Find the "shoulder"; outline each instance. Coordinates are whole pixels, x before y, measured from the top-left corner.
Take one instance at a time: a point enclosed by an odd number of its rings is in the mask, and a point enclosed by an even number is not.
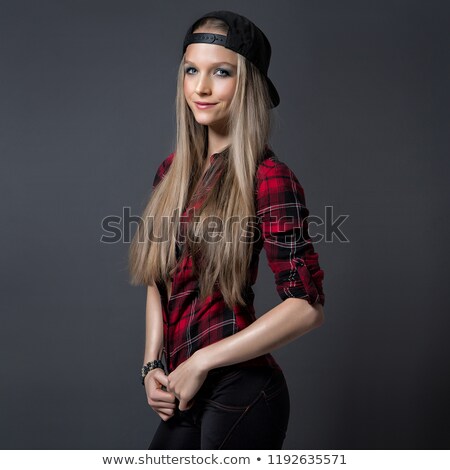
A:
[[[173,152],[165,158],[159,165],[156,171],[156,172],[153,183],[153,189],[160,182],[167,172],[173,160],[175,153],[176,152]]]
[[[287,163],[283,161],[275,154],[272,151],[271,154],[260,163],[257,169],[256,176],[256,195],[259,198],[274,192],[287,191],[299,192],[303,193],[303,189],[295,173]]]

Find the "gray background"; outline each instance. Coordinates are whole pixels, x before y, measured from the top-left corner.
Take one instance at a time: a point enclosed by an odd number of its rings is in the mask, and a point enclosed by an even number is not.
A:
[[[269,73],[281,94],[271,146],[293,170],[303,185],[310,213],[324,218],[326,206],[332,206],[334,217],[349,215],[341,227],[349,242],[321,240],[316,246],[325,275],[326,325],[273,353],[285,371],[291,394],[291,418],[285,449],[392,448],[449,448],[450,439],[450,396],[448,252],[449,227],[448,152],[445,139],[448,128],[448,3],[436,1],[185,1],[59,1],[3,1],[0,5],[0,120],[2,218],[0,363],[1,369],[0,440],[2,448],[146,449],[159,419],[147,404],[139,378],[144,343],[145,288],[128,285],[127,260],[128,242],[102,243],[102,219],[110,215],[121,216],[124,206],[139,215],[149,195],[157,166],[173,150],[175,79],[184,31],[199,15],[215,9],[232,9],[251,18],[268,35],[274,52]],[[256,293],[258,314],[263,314],[279,302],[272,274],[262,253]]]

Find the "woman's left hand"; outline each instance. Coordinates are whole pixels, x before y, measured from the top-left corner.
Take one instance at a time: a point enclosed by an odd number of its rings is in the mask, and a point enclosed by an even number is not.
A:
[[[168,382],[167,391],[171,392],[178,398],[180,411],[184,411],[192,407],[193,403],[194,403],[193,398],[204,382],[207,376],[208,370],[204,366],[199,354],[196,352],[168,375]]]

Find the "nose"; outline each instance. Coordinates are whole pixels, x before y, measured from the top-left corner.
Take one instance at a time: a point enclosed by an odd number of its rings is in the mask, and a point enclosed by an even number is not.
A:
[[[195,91],[198,95],[210,94],[211,93],[210,84],[207,76],[200,74],[198,74],[198,79],[196,84]]]

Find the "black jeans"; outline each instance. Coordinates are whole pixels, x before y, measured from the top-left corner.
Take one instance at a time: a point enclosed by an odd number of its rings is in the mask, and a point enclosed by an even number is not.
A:
[[[238,364],[214,369],[209,372],[204,383],[195,396],[193,407],[181,412],[177,407],[173,416],[167,421],[161,420],[148,449],[278,449],[282,449],[288,425],[290,409],[290,401],[288,389],[284,375],[281,371],[267,367],[240,368]]]

